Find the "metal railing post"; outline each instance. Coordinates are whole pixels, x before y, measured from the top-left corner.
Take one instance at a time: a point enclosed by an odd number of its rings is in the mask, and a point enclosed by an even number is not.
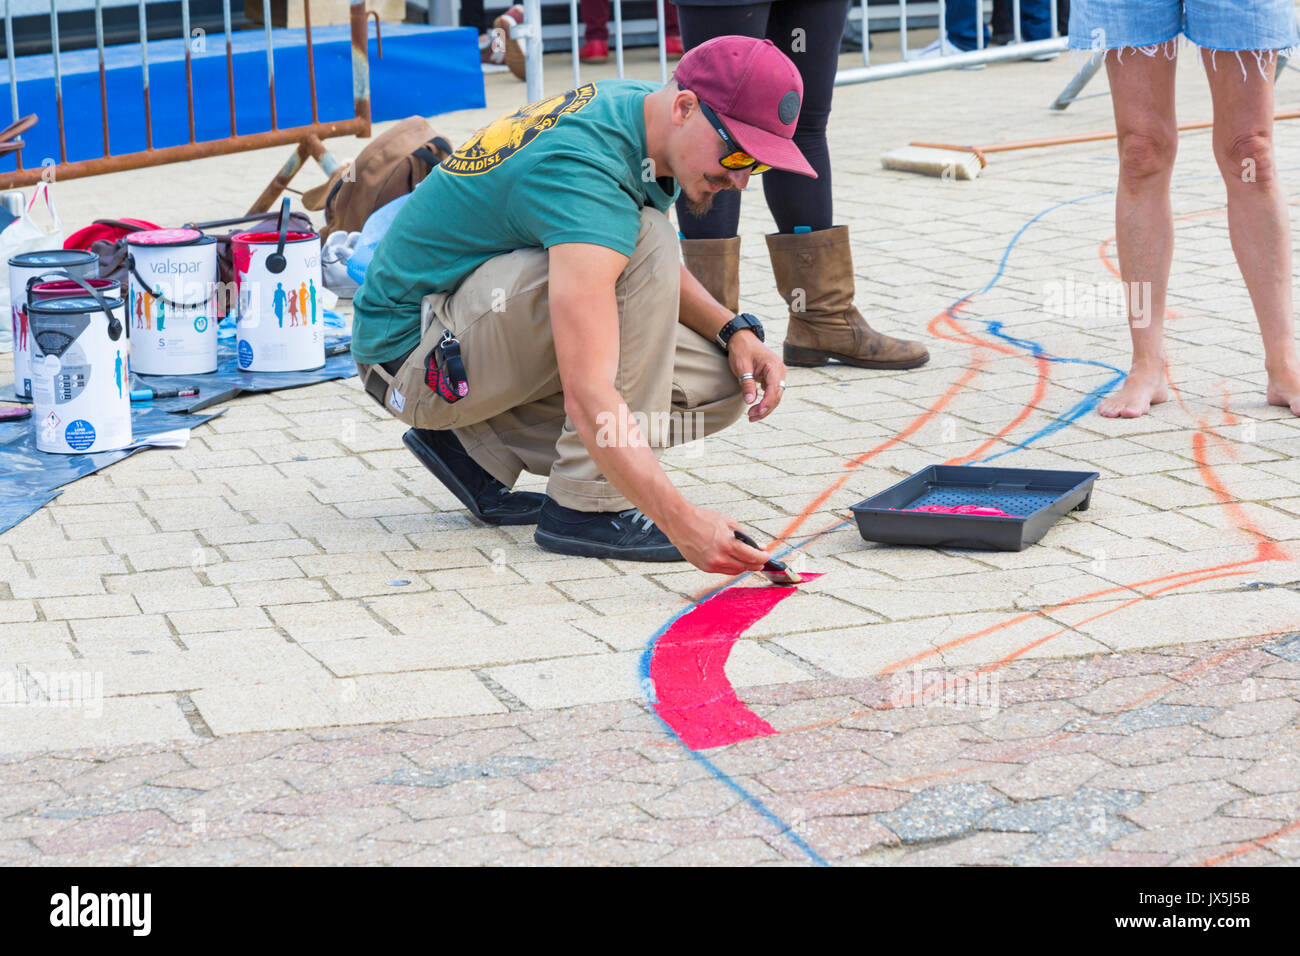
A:
[[[229,102],[230,134],[233,137],[237,135],[236,122],[235,90],[233,76],[233,64],[231,10],[231,0],[223,0],[223,22],[227,68],[227,82]]]
[[[144,106],[145,118],[146,149],[153,149],[152,133],[148,54],[147,18],[145,6],[145,0],[138,0],[138,10],[139,40],[141,48],[143,102]]]
[[[616,54],[616,69],[618,78],[624,78],[624,51],[621,0],[613,0],[613,8],[615,28]]]
[[[312,123],[318,123],[318,109],[315,74],[314,69],[314,53],[313,49],[310,0],[303,0],[306,52]]]
[[[9,6],[9,0],[5,0],[5,32],[9,79],[9,86],[13,124],[20,120],[17,79],[12,24],[12,19]],[[18,150],[16,154],[16,165],[19,170],[23,170],[22,151]]]
[[[96,44],[98,59],[98,68],[100,88],[102,133],[103,139],[103,155],[110,155],[109,119],[107,105],[105,51],[102,12],[102,0],[96,0],[95,10]]]
[[[192,53],[191,47],[192,41],[190,22],[189,0],[181,0],[182,26],[185,48],[185,64],[187,103],[188,133],[190,144],[195,142],[194,93],[193,88]]]
[[[665,0],[657,0],[657,29],[661,83],[667,83],[666,27],[665,22]]]
[[[56,97],[56,107],[58,132],[60,152],[60,162],[67,162],[66,143],[62,90],[60,54],[59,47],[59,36],[56,0],[50,0],[50,15],[54,81]]]
[[[862,21],[861,25],[863,66],[870,66],[870,49],[869,26],[868,4],[867,0],[861,0],[860,6]]]
[[[356,135],[360,138],[368,138],[371,134],[370,88],[368,53],[368,30],[365,0],[352,0],[350,5],[351,51],[354,106],[354,116],[360,127]]]
[[[263,15],[265,32],[269,89],[269,98],[270,120],[272,130],[278,129],[277,112],[275,96],[275,73],[270,0],[262,0]]]
[[[525,33],[526,75],[526,91],[528,102],[536,102],[544,97],[543,68],[543,50],[541,12],[540,0],[524,0],[524,18],[527,29]]]
[[[580,72],[579,41],[579,31],[578,27],[579,13],[578,0],[570,0],[570,17],[572,54],[573,84],[575,88],[581,85]]]

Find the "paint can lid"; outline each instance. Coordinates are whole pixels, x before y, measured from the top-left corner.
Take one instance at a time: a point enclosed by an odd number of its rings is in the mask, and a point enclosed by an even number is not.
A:
[[[91,296],[82,296],[45,299],[29,302],[28,307],[29,314],[53,314],[57,315],[76,314],[103,311],[99,301]],[[112,311],[124,306],[123,299],[111,296],[104,296],[104,304]]]
[[[130,233],[125,237],[128,244],[133,245],[164,246],[176,246],[197,244],[206,238],[199,230],[188,228],[146,230]]]
[[[85,297],[87,293],[81,283],[71,280],[49,280],[34,284],[29,288],[29,293],[33,299],[61,298],[66,297]],[[118,280],[88,277],[81,281],[100,291],[120,287]]]
[[[273,230],[264,232],[248,232],[236,234],[232,238],[232,242],[247,244],[278,244],[281,235]],[[314,232],[287,231],[285,236],[286,243],[292,243],[318,239],[319,235]]]
[[[98,257],[93,253],[85,250],[55,249],[21,253],[10,258],[8,265],[18,267],[39,267],[37,268],[79,266],[98,262]]]

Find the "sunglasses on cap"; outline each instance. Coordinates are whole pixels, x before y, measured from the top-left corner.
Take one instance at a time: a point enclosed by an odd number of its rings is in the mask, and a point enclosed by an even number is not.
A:
[[[719,160],[722,167],[735,171],[748,169],[753,175],[758,175],[770,170],[771,166],[760,162],[755,158],[742,150],[725,128],[716,113],[697,97],[701,112],[721,138],[729,152]]]

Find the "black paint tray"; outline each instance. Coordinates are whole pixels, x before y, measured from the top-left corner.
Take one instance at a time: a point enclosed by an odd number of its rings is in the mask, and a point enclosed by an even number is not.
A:
[[[1072,510],[1087,510],[1096,472],[934,465],[924,469],[884,491],[851,507],[863,539],[884,543],[983,550],[1018,551],[1039,540],[1060,517]],[[915,512],[903,510],[928,505],[976,505],[997,507],[1009,517]]]

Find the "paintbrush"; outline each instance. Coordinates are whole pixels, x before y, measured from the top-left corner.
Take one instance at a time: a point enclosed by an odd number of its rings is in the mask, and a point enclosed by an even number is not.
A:
[[[770,583],[784,585],[793,585],[801,583],[802,579],[798,573],[788,568],[786,564],[775,559],[769,559],[763,566],[762,571]],[[736,539],[753,548],[761,550],[754,540],[741,531],[737,530],[733,532]]]

